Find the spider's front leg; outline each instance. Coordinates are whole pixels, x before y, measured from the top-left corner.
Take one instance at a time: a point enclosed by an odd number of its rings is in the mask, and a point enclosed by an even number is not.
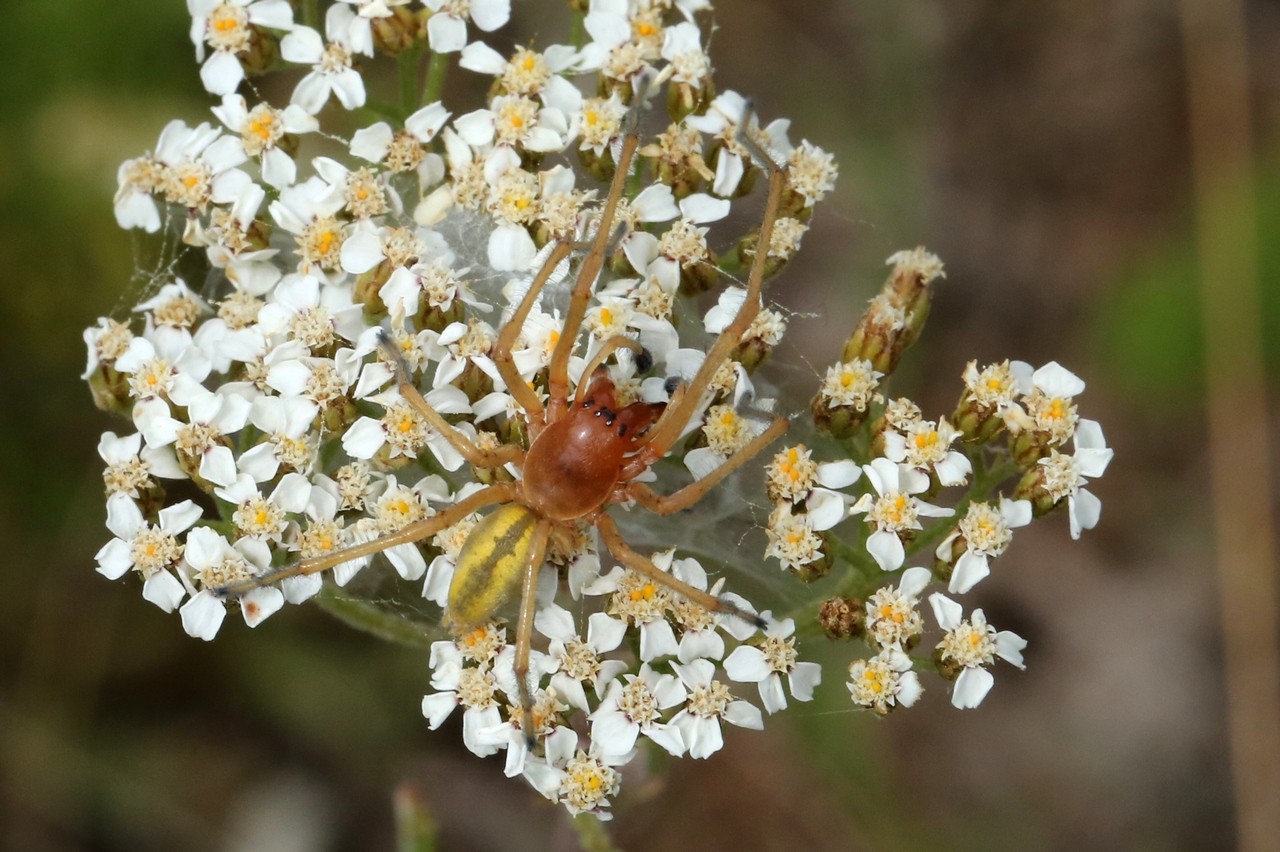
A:
[[[510,501],[519,491],[516,483],[502,483],[485,488],[436,514],[365,542],[318,556],[298,561],[258,576],[220,587],[213,592],[221,598],[237,597],[250,591],[288,578],[313,574],[324,571],[346,562],[372,555],[402,544],[420,541],[455,523],[484,506]]]
[[[578,382],[577,389],[573,400],[569,408],[581,405],[593,378],[597,370],[601,368],[606,360],[619,349],[623,348],[631,350],[639,360],[645,351],[637,341],[621,335],[615,335],[604,341],[595,355],[582,372]],[[651,364],[651,357],[645,355],[649,360]]]
[[[730,601],[694,587],[659,569],[653,562],[630,547],[623,539],[614,521],[601,510],[594,518],[603,540],[611,554],[626,567],[671,590],[710,612],[730,615],[745,621],[762,630],[768,626],[760,616],[742,609]]]
[[[478,446],[467,435],[456,428],[434,409],[410,379],[408,368],[389,336],[384,332],[378,335],[378,344],[385,357],[390,360],[394,368],[398,391],[403,399],[415,410],[470,464],[480,469],[494,469],[514,461],[519,462],[523,456],[523,450],[517,445],[506,445],[490,449],[484,449]]]
[[[545,262],[531,283],[516,311],[504,325],[500,332],[493,351],[493,360],[510,394],[526,414],[532,439],[545,423],[544,407],[537,393],[528,385],[515,368],[512,350],[528,316],[547,282],[558,266],[567,259],[572,250],[571,244],[562,242],[555,245]]]
[[[786,181],[786,172],[770,159],[766,158],[769,164],[770,180],[767,200],[756,244],[757,248],[749,275],[747,292],[738,313],[713,344],[698,371],[678,399],[674,398],[658,422],[645,438],[645,444],[637,450],[633,462],[642,469],[654,463],[669,451],[698,410],[703,396],[718,370],[730,355],[759,313],[764,274],[772,232]]]
[[[647,484],[627,480],[639,474],[643,468],[632,471],[633,461],[624,466],[620,479],[626,483],[621,488],[622,496],[614,503],[627,499],[633,499],[644,507],[660,515],[672,514],[690,506],[785,432],[789,421],[784,417],[778,417],[766,429],[726,459],[724,463],[707,475],[669,495],[658,495]]]
[[[632,131],[624,136],[610,188],[591,248],[579,271],[571,297],[564,325],[550,362],[548,384],[549,400],[548,423],[554,422],[563,416],[568,407],[568,364],[585,316],[594,284],[603,266],[617,208],[622,196],[632,160],[639,143],[637,132]]]

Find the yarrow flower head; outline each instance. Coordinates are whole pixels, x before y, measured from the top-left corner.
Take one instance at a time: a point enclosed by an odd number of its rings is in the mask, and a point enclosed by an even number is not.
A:
[[[946,632],[935,650],[942,674],[955,680],[952,692],[952,704],[959,709],[977,708],[994,684],[994,678],[987,669],[998,657],[1020,668],[1024,668],[1021,651],[1026,647],[1026,641],[1010,631],[998,631],[988,624],[981,609],[974,610],[967,621],[962,618],[962,608],[959,604],[943,595],[936,593],[930,596],[930,603],[939,627]]]
[[[855,660],[849,667],[847,687],[855,704],[871,710],[880,715],[885,715],[897,706],[910,707],[917,702],[923,690],[909,657],[898,648],[885,648],[874,658]]]
[[[808,642],[819,633],[871,649],[847,667],[852,702],[881,715],[919,700],[925,663],[910,656],[932,642],[919,603],[933,582],[966,594],[1007,551],[1012,530],[1066,502],[1072,537],[1098,523],[1100,502],[1088,489],[1111,460],[1099,426],[1077,412],[1083,382],[1056,362],[1037,369],[1018,361],[966,368],[961,406],[932,420],[908,397],[885,398],[896,367],[922,330],[942,262],[922,248],[893,254],[890,275],[847,340],[809,384],[810,416],[793,413],[764,368],[802,319],[776,304],[769,283],[786,269],[840,171],[832,155],[713,80],[709,0],[584,2],[577,45],[531,43],[500,51],[486,41],[512,17],[510,0],[343,0],[298,6],[281,0],[190,0],[191,36],[213,119],[165,124],[152,149],[120,165],[114,211],[120,227],[150,234],[169,253],[125,320],[103,318],[86,331],[86,380],[97,405],[130,421],[100,439],[108,540],[95,557],[99,574],[130,583],[201,641],[272,618],[334,586],[360,603],[345,615],[379,633],[413,609],[440,607],[438,632],[415,619],[406,630],[431,632],[419,708],[430,730],[458,718],[465,747],[571,812],[607,818],[634,760],[652,747],[674,758],[710,759],[737,736],[825,688]],[[953,704],[974,707],[988,691],[996,657],[1021,665],[1022,641],[935,593],[936,671],[955,682]],[[776,571],[760,585],[819,580],[825,602],[801,591],[766,609],[736,593],[753,518]],[[411,71],[421,57],[426,74],[400,74],[400,102],[389,105],[369,85],[391,62]],[[443,83],[457,72],[487,78],[472,101]],[[753,468],[767,482],[760,498],[741,487]],[[931,570],[914,560],[927,547],[938,557]],[[790,428],[789,444],[763,453]]]
[[[1002,498],[997,508],[985,502],[970,503],[966,516],[959,523],[954,532],[939,545],[937,554],[940,561],[954,564],[948,589],[953,594],[967,593],[980,581],[990,574],[989,560],[1002,554],[1011,542],[1013,529],[1024,526],[1032,520],[1032,508],[1029,501]]]
[[[866,548],[881,568],[887,571],[896,570],[902,566],[905,556],[903,538],[922,528],[921,517],[949,517],[955,510],[923,501],[914,496],[925,491],[929,484],[928,477],[911,467],[897,464],[886,458],[874,460],[863,468],[867,479],[874,487],[874,494],[865,494],[850,509],[850,513],[865,514],[867,522],[874,530],[868,538]]]

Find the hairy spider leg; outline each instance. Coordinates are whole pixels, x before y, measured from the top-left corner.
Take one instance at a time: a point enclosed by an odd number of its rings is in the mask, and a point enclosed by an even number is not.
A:
[[[522,715],[521,726],[528,746],[532,748],[536,734],[528,676],[532,641],[532,632],[537,606],[536,587],[554,522],[543,519],[538,521],[533,534],[533,541],[524,569],[521,593],[521,604],[517,624],[514,669]]]
[[[662,571],[653,562],[630,547],[623,539],[615,523],[608,515],[601,511],[596,515],[596,522],[602,538],[613,557],[629,569],[636,572],[684,597],[693,603],[711,612],[730,615],[743,620],[762,630],[767,627],[767,622],[759,616],[741,608],[731,602],[683,582],[670,573]]]
[[[556,245],[531,283],[517,309],[500,331],[493,352],[493,360],[503,380],[507,385],[507,390],[526,414],[531,441],[546,422],[543,405],[537,393],[528,385],[515,368],[511,350],[543,288],[555,270],[569,255],[573,246],[567,242],[561,242]]]
[[[786,417],[778,417],[766,429],[729,457],[711,473],[681,488],[670,495],[658,495],[646,483],[624,480],[621,499],[614,499],[610,502],[621,502],[632,498],[642,506],[660,515],[668,515],[686,508],[696,502],[714,487],[784,433],[789,425]]]
[[[624,136],[610,188],[591,248],[578,272],[561,335],[553,352],[549,367],[548,387],[549,397],[547,423],[555,422],[566,413],[568,400],[568,370],[569,360],[586,314],[593,286],[602,269],[617,207],[621,199],[634,154],[638,146],[638,134],[633,130]]]
[[[255,577],[221,586],[213,592],[220,597],[236,597],[250,591],[291,577],[308,575],[327,570],[345,562],[375,554],[399,545],[419,541],[457,522],[484,506],[511,501],[519,495],[518,483],[502,483],[486,487],[438,513],[367,541],[311,558],[301,560]]]
[[[491,449],[482,449],[464,433],[446,420],[430,404],[410,379],[407,366],[391,339],[385,332],[378,335],[378,343],[383,354],[393,365],[398,390],[404,400],[414,409],[469,463],[478,468],[491,469],[500,467],[510,462],[520,462],[523,457],[523,450],[517,445],[506,445]]]
[[[693,379],[687,385],[683,396],[669,404],[661,419],[645,437],[644,442],[624,471],[624,475],[644,469],[668,453],[698,409],[702,397],[719,368],[727,359],[760,311],[760,297],[771,236],[785,182],[785,171],[768,158],[770,177],[768,196],[757,241],[757,248],[749,276],[746,296],[736,317],[719,335]]]

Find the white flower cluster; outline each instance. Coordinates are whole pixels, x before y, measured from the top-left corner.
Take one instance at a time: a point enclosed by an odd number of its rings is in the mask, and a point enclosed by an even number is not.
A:
[[[1082,486],[1105,471],[1112,455],[1096,422],[1077,418],[1074,397],[1084,390],[1084,382],[1054,362],[1036,370],[1024,362],[1003,362],[980,371],[973,362],[964,370],[965,394],[953,419],[966,425],[964,432],[945,418],[929,421],[909,399],[891,400],[878,409],[879,418],[867,423],[875,456],[860,465],[850,458],[818,464],[803,444],[779,451],[767,469],[769,497],[776,503],[769,522],[767,556],[809,580],[821,575],[830,559],[828,537],[851,516],[861,516],[866,524],[865,551],[873,568],[857,575],[845,591],[866,597],[864,606],[851,597],[832,608],[826,630],[836,636],[862,635],[877,656],[852,663],[848,687],[855,703],[883,714],[898,705],[911,706],[923,690],[908,653],[922,637],[925,624],[919,610],[923,592],[937,578],[952,596],[968,593],[990,573],[990,561],[1006,552],[1014,530],[1063,502],[1067,503],[1072,538],[1097,524],[1101,503]],[[1021,668],[1024,639],[989,627],[980,608],[964,621],[961,605],[939,592],[928,597],[942,638],[934,648],[934,666],[953,683],[952,702],[958,708],[977,707],[994,683],[988,668],[997,656]],[[833,366],[819,391],[817,404],[832,408],[849,404],[838,392],[859,386],[860,411],[867,410],[881,377],[865,360]],[[899,571],[907,561],[909,546],[933,530],[946,533],[936,548],[935,568],[908,567],[897,586],[876,588],[875,571]],[[978,464],[984,490],[968,489],[953,509],[930,502],[941,489],[966,487]],[[983,499],[1016,474],[1024,474],[1013,498]],[[1010,445],[993,453],[990,438],[1003,429]],[[952,519],[962,510],[960,522],[940,521],[926,530],[927,519]],[[1076,452],[1068,456],[1058,448],[1073,439]],[[863,606],[855,619],[848,614],[854,606]]]
[[[532,703],[533,739],[545,743],[543,753],[530,753],[513,665],[517,650],[506,641],[506,631],[491,622],[453,641],[435,642],[431,656],[433,692],[423,699],[423,713],[435,729],[457,708],[463,708],[464,743],[482,758],[506,750],[505,774],[525,777],[531,785],[572,812],[591,811],[607,819],[608,797],[617,792],[620,778],[615,769],[637,757],[642,736],[675,757],[707,758],[723,746],[722,723],[758,730],[764,725],[760,708],[733,693],[730,683],[755,684],[763,707],[770,715],[787,707],[787,690],[796,701],[810,701],[821,675],[819,664],[797,660],[792,619],[776,621],[765,611],[763,636],[737,616],[715,615],[639,575],[617,567],[605,575],[592,575],[581,591],[587,597],[600,596],[605,604],[588,618],[585,634],[568,610],[548,601],[538,612],[534,627],[546,640],[546,652],[535,652],[531,667],[537,681]],[[655,565],[699,589],[707,589],[707,574],[695,559],[675,559],[671,550],[653,555]],[[635,652],[620,651],[629,635],[635,635]],[[590,733],[584,747],[573,723]],[[744,610],[751,611],[745,599],[728,594]]]
[[[180,617],[190,635],[211,640],[235,607],[250,626],[321,591],[320,574],[296,576],[224,601],[218,590],[429,519],[483,488],[452,442],[396,388],[399,360],[430,406],[479,448],[524,440],[522,393],[547,394],[547,367],[565,326],[566,273],[580,265],[608,200],[608,179],[628,128],[649,125],[664,100],[670,113],[662,130],[642,139],[613,220],[621,231],[593,290],[568,372],[575,382],[609,339],[621,334],[644,347],[645,359],[622,347],[607,368],[622,400],[668,401],[674,377],[691,378],[747,293],[727,287],[698,330],[676,331],[676,301],[718,283],[722,247],[748,245],[752,235],[717,230],[740,199],[758,221],[759,196],[746,198],[762,153],[786,168],[788,179],[769,253],[771,274],[796,250],[813,208],[836,179],[834,159],[808,142],[792,145],[784,119],[760,128],[745,98],[729,90],[712,97],[706,0],[591,0],[582,44],[499,52],[476,37],[502,28],[510,16],[509,0],[344,0],[328,5],[321,22],[298,21],[286,0],[189,0],[191,35],[216,122],[167,124],[151,152],[121,164],[114,212],[122,228],[182,235],[187,282],[169,273],[124,322],[104,318],[86,332],[88,381],[99,405],[129,417],[128,434],[102,436],[110,540],[97,555],[98,571],[112,580],[136,573],[146,599]],[[603,603],[583,624],[554,602],[557,572],[547,567],[535,627],[545,641],[534,651],[536,750],[530,753],[513,672],[515,650],[494,623],[433,647],[432,688],[422,707],[433,728],[461,704],[467,746],[480,755],[507,749],[507,770],[573,811],[602,812],[641,735],[675,756],[707,757],[721,747],[721,723],[760,728],[761,710],[731,692],[728,683],[754,684],[769,713],[786,707],[785,679],[795,700],[808,700],[820,676],[816,665],[797,661],[790,619],[774,621],[760,634],[740,617],[709,613],[621,567],[601,573],[594,530],[585,523],[572,546],[553,538],[549,564],[567,565],[569,591]],[[745,367],[732,361],[692,422],[711,436],[710,459],[685,461],[697,473],[713,468],[761,431],[737,406],[751,390]],[[433,72],[415,100],[347,133],[356,110],[371,102],[360,65],[408,50],[430,57]],[[401,542],[384,553],[402,579],[422,582],[424,596],[443,603],[456,556],[477,518],[470,516],[426,542]],[[557,245],[571,247],[509,347],[524,388],[509,388],[492,356],[504,324]],[[436,65],[453,57],[463,70],[494,78],[488,101],[476,110],[442,102]],[[758,355],[782,337],[782,318],[763,307],[742,342]],[[251,80],[270,69],[294,74],[289,104],[263,101]],[[666,554],[653,560],[700,590],[709,585],[701,565]],[[337,566],[332,581],[344,586],[372,559],[366,555]],[[724,269],[744,276],[750,258],[736,257]],[[379,350],[388,336],[399,359]]]

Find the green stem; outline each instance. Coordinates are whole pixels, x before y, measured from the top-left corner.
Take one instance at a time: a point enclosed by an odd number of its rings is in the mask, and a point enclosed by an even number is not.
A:
[[[303,25],[313,29],[318,29],[318,23],[319,19],[318,15],[317,0],[302,0],[301,9],[301,21]]]
[[[585,12],[575,10],[572,15],[571,25],[569,35],[569,43],[576,49],[580,49],[584,46],[586,38],[585,21]]]
[[[448,55],[432,51],[428,65],[426,82],[422,93],[421,104],[426,105],[440,100],[448,70]]]
[[[402,783],[395,791],[393,803],[396,832],[396,852],[433,852],[437,846],[438,826],[416,787],[408,783]]]
[[[395,104],[379,100],[369,99],[361,110],[378,119],[383,119],[397,123],[402,122],[406,114]]]
[[[401,616],[388,613],[372,603],[347,596],[334,586],[326,584],[314,599],[316,605],[343,623],[388,642],[418,649],[429,649],[434,639],[432,630],[426,625]]]
[[[400,86],[400,101],[402,112],[406,117],[414,112],[418,108],[419,85],[419,75],[421,52],[418,47],[414,46],[403,51],[397,57],[397,64]]]
[[[577,833],[580,847],[585,852],[616,852],[617,847],[614,846],[602,821],[592,815],[584,813],[571,818],[571,824]]]

